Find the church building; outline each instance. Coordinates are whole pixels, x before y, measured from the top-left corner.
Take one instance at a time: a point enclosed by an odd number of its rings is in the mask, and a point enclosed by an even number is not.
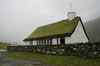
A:
[[[55,45],[70,44],[81,43],[85,43],[89,42],[89,39],[85,30],[81,17],[77,16],[76,17],[76,12],[68,12],[67,17],[68,15],[68,19],[67,19],[57,22],[43,26],[38,27],[34,32],[33,30],[33,33],[28,36],[28,37],[23,40],[25,43],[25,45]]]

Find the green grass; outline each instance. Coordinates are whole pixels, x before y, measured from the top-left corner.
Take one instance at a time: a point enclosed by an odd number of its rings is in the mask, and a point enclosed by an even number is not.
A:
[[[58,22],[47,25],[39,27],[28,37],[27,36],[26,41],[28,39],[37,38],[41,37],[50,36],[56,35],[63,34],[71,33],[75,27],[75,26],[78,21],[79,17],[78,17],[74,18],[74,19],[70,21],[67,19],[68,20],[63,20]],[[64,30],[63,31],[63,29],[64,29]]]
[[[46,64],[55,65],[68,66],[100,66],[100,59],[86,59],[82,57],[69,56],[65,56],[53,55],[37,54],[32,53],[18,52],[3,52],[3,54],[4,54],[16,57],[28,60],[35,60]]]
[[[0,49],[7,49],[7,46],[11,46],[11,44],[5,43],[0,43]]]

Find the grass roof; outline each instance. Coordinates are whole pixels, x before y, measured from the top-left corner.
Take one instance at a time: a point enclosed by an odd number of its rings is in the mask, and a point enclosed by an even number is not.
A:
[[[75,26],[78,21],[78,18],[80,17],[77,17],[72,20],[70,22],[68,19],[64,20],[54,23],[43,26],[39,27],[29,36],[24,40],[30,39],[37,38],[50,36],[63,34],[70,33],[74,30]]]

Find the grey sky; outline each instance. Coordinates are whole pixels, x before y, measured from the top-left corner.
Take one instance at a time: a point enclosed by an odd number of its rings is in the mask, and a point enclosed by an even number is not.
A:
[[[77,15],[82,17],[83,22],[84,22],[94,19],[100,16],[100,7],[99,3],[100,5],[100,0],[0,0],[0,41],[3,42],[9,42],[14,43],[19,42],[17,43],[22,43],[22,40],[35,30],[37,27],[48,24],[59,21],[65,19],[67,19],[67,12],[70,11],[69,4],[71,1],[72,3],[72,7],[75,12],[77,12]]]

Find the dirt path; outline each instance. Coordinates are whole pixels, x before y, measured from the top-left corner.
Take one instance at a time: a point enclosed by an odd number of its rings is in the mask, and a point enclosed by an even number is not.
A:
[[[42,63],[34,61],[30,61],[17,58],[5,55],[4,56],[1,52],[0,54],[0,66],[52,66],[50,65],[42,64]]]

